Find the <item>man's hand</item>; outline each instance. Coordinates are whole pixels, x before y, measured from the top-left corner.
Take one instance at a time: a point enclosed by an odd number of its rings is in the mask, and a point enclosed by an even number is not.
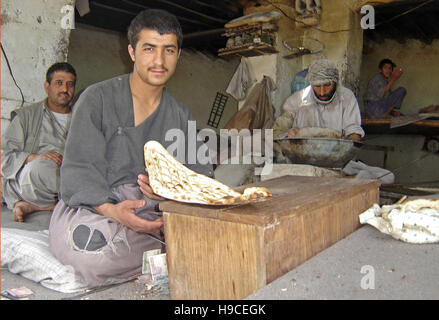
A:
[[[42,154],[31,154],[27,157],[26,162],[27,163],[37,159],[44,159],[53,161],[59,165],[60,166],[61,166],[63,157],[62,155],[54,151],[50,151]]]
[[[154,193],[154,192],[149,184],[149,177],[143,174],[139,174],[138,177],[137,184],[138,182],[141,191],[144,195],[151,199],[156,200],[164,200],[166,199],[162,197]]]
[[[293,129],[289,129],[288,133],[288,137],[291,138],[296,136],[299,130],[298,128],[291,128]]]
[[[351,134],[346,138],[353,141],[357,141],[357,142],[361,140],[361,136],[359,134],[353,133]]]
[[[146,233],[155,234],[159,233],[160,229],[163,225],[163,218],[161,217],[153,221],[147,220],[140,217],[136,215],[135,210],[143,207],[147,204],[145,200],[125,200],[117,204],[105,203],[101,205],[93,207],[98,211],[99,214],[106,216],[115,220],[125,226],[136,232],[142,233]]]

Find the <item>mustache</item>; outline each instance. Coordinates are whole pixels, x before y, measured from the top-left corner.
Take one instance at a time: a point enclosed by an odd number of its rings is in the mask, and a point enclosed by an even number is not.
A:
[[[167,73],[168,69],[165,67],[151,67],[146,70],[151,71],[166,71]]]
[[[65,95],[68,97],[70,97],[70,94],[67,92],[62,92],[58,93],[58,96]]]
[[[332,94],[331,92],[330,94],[320,95],[317,94],[317,97],[320,98],[329,98],[333,95]]]

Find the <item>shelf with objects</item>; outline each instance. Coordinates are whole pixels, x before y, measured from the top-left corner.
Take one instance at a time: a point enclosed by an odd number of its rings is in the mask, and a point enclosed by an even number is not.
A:
[[[226,44],[226,48],[222,48],[218,50],[218,56],[223,56],[237,54],[248,57],[275,53],[279,53],[274,47],[275,37],[275,33],[277,30],[277,25],[267,22],[269,23],[258,23],[242,25],[237,27],[230,28],[226,28],[226,32],[222,36],[228,37]]]

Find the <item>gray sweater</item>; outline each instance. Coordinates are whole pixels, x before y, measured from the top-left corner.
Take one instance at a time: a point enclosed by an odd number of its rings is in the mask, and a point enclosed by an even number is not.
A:
[[[129,75],[125,74],[90,86],[82,93],[75,105],[69,134],[66,145],[61,172],[61,180],[60,193],[61,199],[70,207],[92,206],[102,204],[106,202],[116,203],[120,201],[110,190],[120,185],[130,183],[136,183],[138,174],[145,173],[144,153],[143,148],[145,143],[150,140],[156,140],[166,147],[174,142],[165,140],[165,135],[171,129],[181,129],[187,140],[188,120],[194,120],[188,109],[164,90],[159,106],[144,122],[135,127],[132,96],[129,83]],[[193,170],[212,177],[213,173],[212,165],[205,165],[196,164],[187,166]],[[184,141],[186,149],[188,141]]]
[[[46,100],[24,107],[16,109],[11,112],[11,122],[2,138],[1,149],[1,171],[2,181],[5,179],[14,179],[25,163],[27,157],[32,153],[37,153],[39,145],[39,140],[42,121],[45,108]]]

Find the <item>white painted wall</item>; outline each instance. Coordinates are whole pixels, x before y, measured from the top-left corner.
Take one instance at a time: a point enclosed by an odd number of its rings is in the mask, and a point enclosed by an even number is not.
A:
[[[61,8],[66,5],[73,5],[75,0],[3,0],[1,4],[2,23],[1,41],[8,58],[14,76],[24,95],[25,105],[44,99],[46,95],[43,87],[47,68],[55,62],[66,61],[70,30],[62,28],[61,21],[65,13],[61,13]],[[21,105],[22,99],[19,91],[13,81],[7,66],[5,57],[2,52],[1,63],[1,132],[3,133],[9,123],[10,111]]]

